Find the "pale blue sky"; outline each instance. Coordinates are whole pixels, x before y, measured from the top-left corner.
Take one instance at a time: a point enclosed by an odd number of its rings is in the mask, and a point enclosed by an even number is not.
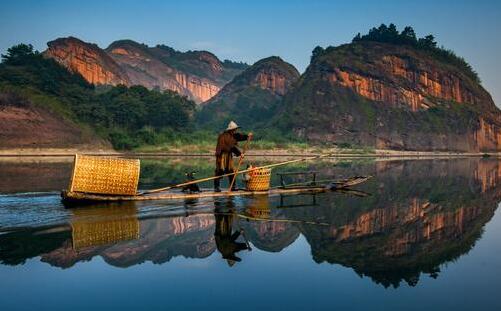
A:
[[[501,87],[499,75],[501,68],[498,55],[501,47],[501,1],[433,1],[429,0],[413,1],[301,1],[297,0],[283,1],[262,0],[246,1],[163,1],[145,0],[99,1],[17,0],[13,1],[2,1],[0,13],[0,53],[18,42],[31,43],[39,50],[46,49],[46,42],[62,36],[74,36],[103,47],[117,39],[130,39],[150,45],[162,43],[180,50],[197,49],[206,49],[220,57],[251,63],[271,55],[277,55],[296,66],[301,73],[307,67],[312,49],[316,46],[336,45],[347,42],[358,32],[365,32],[374,25],[393,22],[400,28],[411,24],[419,36],[433,33],[440,44],[453,50],[472,64],[479,73],[484,85],[493,96],[497,104],[501,106]]]

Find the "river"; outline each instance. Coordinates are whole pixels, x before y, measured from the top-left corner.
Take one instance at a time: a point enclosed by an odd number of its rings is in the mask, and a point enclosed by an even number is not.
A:
[[[84,310],[95,309],[150,310],[154,309],[185,310],[193,309],[216,310],[232,309],[245,310],[267,309],[304,310],[360,309],[383,310],[500,310],[501,304],[498,295],[501,285],[501,218],[498,206],[501,199],[501,162],[491,158],[400,160],[343,159],[299,164],[273,171],[317,171],[320,179],[342,178],[357,175],[373,175],[372,179],[356,188],[361,192],[268,197],[210,198],[181,201],[158,201],[121,204],[100,204],[68,209],[60,203],[59,191],[67,187],[72,167],[72,158],[0,158],[0,310]],[[210,158],[142,158],[140,188],[147,189],[182,181],[185,172],[196,171],[197,177],[210,176],[214,169]],[[275,173],[272,183],[277,186],[278,179]]]

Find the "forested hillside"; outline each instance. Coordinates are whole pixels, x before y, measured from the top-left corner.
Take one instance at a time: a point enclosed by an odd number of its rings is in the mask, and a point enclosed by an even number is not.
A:
[[[172,132],[181,131],[191,125],[195,109],[194,102],[174,92],[149,90],[141,86],[126,87],[122,85],[98,88],[88,83],[78,74],[72,73],[51,59],[45,58],[30,45],[20,44],[9,49],[2,59],[0,66],[0,103],[4,112],[7,106],[21,109],[29,107],[37,111],[42,110],[49,113],[53,117],[69,125],[75,130],[79,129],[87,135],[110,141],[116,149],[130,149],[143,144],[152,143],[164,136],[172,136]],[[64,140],[54,141],[51,147],[67,146]],[[11,139],[4,132],[1,139],[5,141]],[[2,123],[9,122],[9,115],[5,115]],[[30,131],[30,128],[21,128],[17,131]],[[32,122],[26,119],[25,126],[29,126]],[[61,131],[62,139],[65,131]],[[39,122],[44,123],[43,117]]]

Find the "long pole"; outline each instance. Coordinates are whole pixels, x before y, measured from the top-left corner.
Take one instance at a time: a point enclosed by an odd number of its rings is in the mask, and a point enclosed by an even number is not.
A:
[[[301,162],[323,158],[330,157],[334,156],[331,154],[325,154],[327,155],[322,155],[304,158],[292,160],[287,161],[258,167],[254,167],[249,169],[226,174],[218,176],[214,176],[196,180],[191,181],[182,183],[175,185],[170,186],[156,189],[147,190],[137,194],[142,195],[160,192],[193,184],[209,181],[219,178],[240,174],[266,168],[271,168],[284,165]]]
[[[236,170],[234,171],[238,172],[242,163],[249,144],[252,136],[248,136],[247,140],[243,148],[243,150],[239,158],[239,159]],[[236,180],[237,174],[234,174],[231,182],[229,186],[228,192],[231,192],[234,184]]]

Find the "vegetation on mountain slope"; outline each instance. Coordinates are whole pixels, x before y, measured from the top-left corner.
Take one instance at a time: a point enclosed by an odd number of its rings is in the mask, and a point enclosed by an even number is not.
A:
[[[139,86],[94,87],[77,74],[72,74],[52,60],[44,58],[30,46],[20,45],[10,49],[0,65],[0,93],[9,95],[7,102],[21,105],[27,101],[56,113],[77,124],[91,129],[101,137],[110,140],[115,148],[154,151],[167,151],[171,148],[197,145],[209,151],[217,135],[231,118],[244,127],[244,131],[254,131],[260,147],[270,148],[291,143],[352,147],[366,147],[387,149],[480,151],[498,150],[501,145],[501,115],[487,91],[480,85],[478,76],[467,62],[450,51],[438,46],[433,36],[417,38],[413,29],[407,26],[400,33],[392,23],[388,27],[384,24],[364,35],[357,35],[351,43],[335,47],[315,48],[308,68],[301,77],[293,66],[276,57],[264,59],[249,67],[245,64],[228,61],[221,62],[210,52],[198,51],[182,53],[165,46],[148,47],[134,42],[116,41],[108,49],[131,44],[168,63],[170,67],[197,75],[215,74],[212,78],[245,69],[197,111],[194,102],[173,92],[151,91]]]
[[[219,62],[218,58],[213,54],[207,51],[191,51],[181,52],[165,45],[157,45],[150,50],[164,62],[180,71],[190,73],[205,78],[214,79],[220,83],[224,83],[231,80],[238,74],[250,66],[243,62],[235,62],[228,60],[224,60],[223,62]],[[213,66],[221,66],[222,68],[220,76],[212,74],[214,70]]]
[[[110,140],[115,148],[122,149],[128,149],[136,147],[142,144],[153,143],[162,132],[182,131],[192,125],[195,106],[193,102],[171,91],[161,92],[148,90],[140,86],[133,86],[129,88],[120,85],[115,87],[104,88],[101,92],[85,81],[80,75],[71,73],[53,60],[45,58],[30,45],[21,44],[8,49],[6,56],[2,54],[2,62],[0,66],[0,93],[16,94],[20,100],[13,104],[22,105],[24,101],[29,101],[40,107],[47,109],[79,124],[90,127],[103,138]]]

